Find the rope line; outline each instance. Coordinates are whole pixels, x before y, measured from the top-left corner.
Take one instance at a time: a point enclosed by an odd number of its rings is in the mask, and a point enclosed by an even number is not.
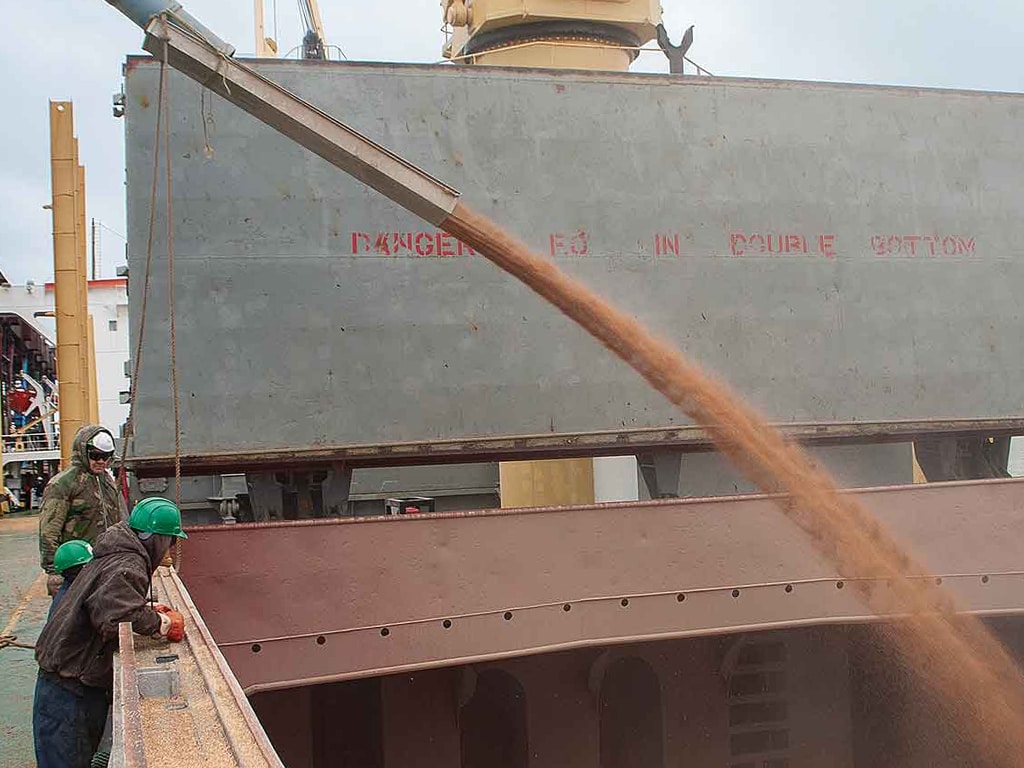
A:
[[[168,278],[168,308],[170,351],[170,382],[174,416],[175,460],[175,501],[180,507],[181,499],[181,455],[180,432],[180,400],[177,376],[176,336],[175,291],[173,206],[172,197],[172,165],[170,149],[170,119],[165,122],[164,142],[165,180],[166,233]],[[168,116],[170,112],[169,93],[165,92],[164,98],[167,99]]]
[[[170,386],[173,405],[174,421],[174,435],[175,503],[180,509],[181,503],[181,426],[176,347],[175,280],[174,257],[174,236],[172,186],[172,161],[170,147],[170,114],[171,110],[169,89],[165,89],[163,96],[168,117],[164,124],[165,198],[165,213],[168,285],[168,313],[170,352]],[[176,540],[174,550],[174,565],[180,570],[182,549],[180,540]],[[164,67],[168,56],[168,43],[164,40]]]
[[[210,90],[204,87],[200,89],[200,118],[203,128],[204,154],[207,159],[212,159],[214,155],[214,151],[210,139],[210,129],[211,125],[215,126],[215,120],[213,112],[212,96],[209,105],[209,109],[207,109],[207,96]]]
[[[146,256],[138,338],[136,343],[131,386],[132,390],[125,439],[122,444],[121,465],[124,472],[128,441],[135,436],[135,411],[142,360],[149,297],[151,285],[153,246],[155,237],[156,213],[161,151],[164,159],[165,203],[165,221],[168,279],[168,312],[170,347],[170,383],[174,414],[174,428],[175,504],[181,506],[181,435],[180,402],[177,375],[173,219],[172,186],[172,166],[170,148],[170,98],[167,78],[169,45],[165,39],[161,62],[154,141]],[[175,567],[180,567],[181,553],[180,543],[176,542],[174,550]],[[122,483],[126,504],[128,500],[128,483]]]
[[[272,6],[273,18],[274,38],[275,44],[279,44],[278,16],[277,0],[273,0]]]
[[[116,236],[127,243],[127,237],[116,230],[107,225],[102,221],[97,219],[95,222],[98,227]]]
[[[21,643],[17,641],[17,635],[0,635],[0,649],[11,647],[23,649],[34,650],[36,646],[29,644]]]
[[[147,308],[151,281],[153,246],[155,231],[156,209],[156,201],[160,168],[160,133],[165,114],[164,108],[167,74],[167,54],[165,45],[165,54],[161,63],[158,91],[150,197],[146,257],[140,313],[139,331],[134,355],[128,418],[126,423],[125,438],[122,442],[121,461],[121,470],[125,480],[127,447],[130,439],[135,437],[135,410],[142,359],[143,342],[146,328]],[[123,481],[122,486],[126,504],[129,502],[128,483]]]

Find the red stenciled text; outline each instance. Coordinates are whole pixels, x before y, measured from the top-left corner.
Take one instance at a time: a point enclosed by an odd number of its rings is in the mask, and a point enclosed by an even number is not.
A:
[[[976,239],[972,237],[965,237],[953,235],[947,236],[912,235],[877,235],[872,237],[870,243],[872,251],[879,256],[927,256],[931,257],[946,256],[962,256],[976,254]]]
[[[586,256],[589,252],[589,245],[587,232],[580,230],[573,234],[564,234],[556,233],[550,235],[550,256]]]
[[[656,256],[680,256],[680,239],[678,234],[656,234],[654,237],[654,251]]]
[[[448,258],[446,257],[475,256],[476,252],[470,247],[448,233],[438,231],[430,232],[381,232],[373,233],[356,231],[351,233],[351,254],[370,253],[387,256]]]
[[[758,255],[818,255],[828,257],[835,257],[836,234],[824,234],[809,238],[800,234],[758,234],[730,233],[730,251],[733,256]]]

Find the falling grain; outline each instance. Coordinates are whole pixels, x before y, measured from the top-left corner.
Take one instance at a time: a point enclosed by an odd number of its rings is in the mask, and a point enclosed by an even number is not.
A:
[[[715,442],[765,493],[784,493],[783,511],[843,575],[873,576],[873,581],[853,580],[850,585],[876,614],[905,613],[908,618],[894,622],[886,633],[891,647],[949,717],[948,725],[973,749],[978,765],[1024,766],[1024,677],[1005,649],[977,619],[958,614],[950,596],[930,579],[907,579],[928,573],[924,567],[912,559],[855,497],[840,493],[832,477],[812,465],[800,447],[786,440],[724,384],[714,379],[670,344],[654,336],[636,320],[617,309],[481,215],[459,203],[442,227],[544,297],[626,362],[652,386],[707,430]],[[874,588],[890,579],[891,589]]]

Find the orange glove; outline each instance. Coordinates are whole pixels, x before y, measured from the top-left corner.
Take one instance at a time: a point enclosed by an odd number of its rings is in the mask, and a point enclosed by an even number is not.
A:
[[[166,614],[171,620],[171,625],[166,637],[171,642],[181,642],[185,636],[185,627],[183,615],[177,611],[171,610]]]
[[[158,613],[165,614],[169,613],[173,610],[169,606],[159,603],[153,604],[153,609]]]
[[[157,632],[154,636],[166,639],[171,642],[180,642],[184,639],[185,635],[184,617],[180,612],[170,609],[165,606],[159,606],[162,610],[158,610],[158,614],[160,621],[160,626]]]

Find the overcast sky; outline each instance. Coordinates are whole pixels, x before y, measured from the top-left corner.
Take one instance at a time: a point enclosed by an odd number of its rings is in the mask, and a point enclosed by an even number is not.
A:
[[[857,2],[797,0],[663,0],[666,25],[676,40],[687,25],[696,24],[696,40],[689,56],[716,75],[825,80],[1024,92],[1020,31],[1024,26],[1024,4],[1018,0],[978,0],[968,3],[915,0],[861,0]],[[0,101],[7,112],[0,125],[0,269],[15,283],[50,280],[52,275],[51,219],[42,206],[50,200],[47,99],[72,99],[75,104],[77,131],[88,180],[87,215],[102,222],[102,274],[111,277],[124,255],[123,122],[112,117],[110,97],[121,89],[121,66],[126,55],[140,52],[142,32],[101,0],[10,0],[4,4],[4,43],[0,48]],[[350,59],[421,62],[438,61],[442,44],[439,3],[435,0],[320,0],[328,42],[340,46]],[[184,7],[244,53],[254,50],[253,0],[185,0]],[[301,34],[295,0],[276,0],[277,38],[284,52],[299,44]],[[633,69],[660,72],[668,68],[661,54],[644,54]],[[274,33],[275,0],[267,0],[269,33]]]

